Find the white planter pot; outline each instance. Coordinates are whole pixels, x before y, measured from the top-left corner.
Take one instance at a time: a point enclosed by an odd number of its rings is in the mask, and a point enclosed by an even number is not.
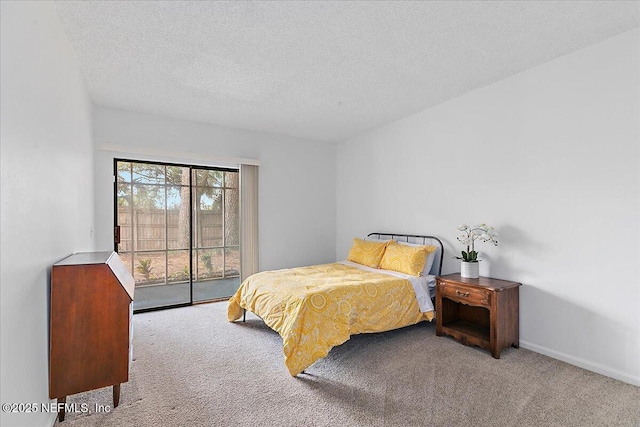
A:
[[[461,276],[465,278],[479,278],[479,262],[466,262],[462,261],[461,264]]]

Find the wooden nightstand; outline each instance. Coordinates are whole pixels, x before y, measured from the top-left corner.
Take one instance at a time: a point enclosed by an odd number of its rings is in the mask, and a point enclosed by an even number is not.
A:
[[[494,358],[499,359],[502,349],[512,346],[518,349],[519,345],[519,289],[520,283],[483,277],[476,279],[463,278],[457,273],[438,277],[436,293],[436,336],[447,335],[466,345],[475,345],[490,351]]]

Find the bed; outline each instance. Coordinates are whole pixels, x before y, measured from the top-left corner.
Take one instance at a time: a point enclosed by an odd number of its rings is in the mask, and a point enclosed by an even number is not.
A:
[[[365,240],[355,239],[347,260],[328,264],[260,272],[245,279],[235,294],[229,299],[228,320],[232,322],[243,318],[249,309],[282,336],[285,365],[292,376],[298,375],[318,360],[325,357],[332,348],[347,341],[351,335],[389,331],[434,318],[435,277],[441,273],[443,248],[442,242],[434,236],[381,233],[370,233]],[[411,275],[404,272],[409,264]],[[381,245],[385,247],[379,255]],[[423,261],[421,268],[417,261]]]

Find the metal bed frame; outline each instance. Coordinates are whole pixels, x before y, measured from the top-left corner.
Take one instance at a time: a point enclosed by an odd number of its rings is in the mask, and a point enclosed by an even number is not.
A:
[[[436,256],[439,260],[435,260],[430,272],[431,273],[436,276],[441,275],[444,253],[444,249],[442,241],[438,238],[434,236],[391,233],[385,233],[375,232],[367,234],[367,238],[371,238],[373,236],[378,239],[385,240],[388,238],[390,240],[403,241],[407,243],[412,243],[426,245],[432,245],[437,247],[436,252]],[[242,322],[246,322],[246,309],[243,309],[243,315]]]

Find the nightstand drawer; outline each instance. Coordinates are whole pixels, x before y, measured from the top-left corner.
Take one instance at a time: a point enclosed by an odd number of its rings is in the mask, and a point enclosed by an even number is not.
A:
[[[441,282],[441,290],[442,296],[461,302],[469,301],[469,303],[487,306],[491,306],[491,292],[483,289],[475,289],[467,287],[463,287],[445,282]]]

